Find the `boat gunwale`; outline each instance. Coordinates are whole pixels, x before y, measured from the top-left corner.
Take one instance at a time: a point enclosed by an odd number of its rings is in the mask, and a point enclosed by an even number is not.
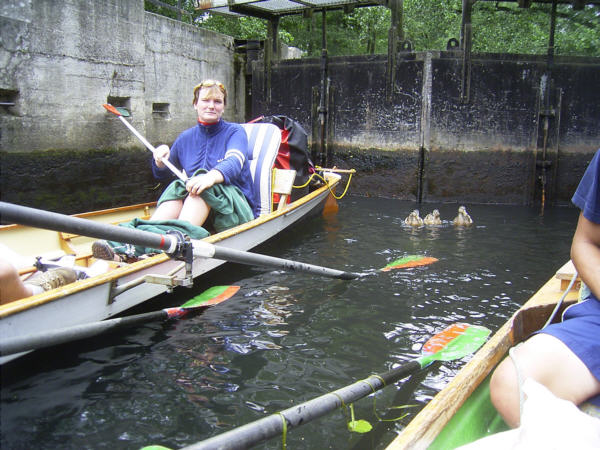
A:
[[[517,343],[528,337],[530,333],[540,328],[545,322],[536,317],[541,322],[537,326],[527,319],[526,315],[533,316],[533,310],[545,310],[546,319],[563,293],[561,289],[561,280],[557,277],[552,277],[512,315],[456,375],[411,421],[391,443],[387,446],[385,450],[414,449],[425,449],[429,447],[468,398],[479,386],[506,355],[509,349]],[[564,307],[577,301],[578,291],[570,291],[566,297]]]
[[[87,212],[74,214],[70,217],[85,218],[99,216],[103,216],[111,214],[152,207],[156,206],[156,201],[152,202],[148,202],[106,209]],[[11,229],[24,228],[34,228],[27,225],[15,224],[7,224],[3,225],[0,225],[0,232]]]
[[[35,295],[0,305],[0,319],[4,319],[10,316],[39,306],[59,300],[66,296],[107,283],[113,282],[122,277],[165,262],[171,259],[163,252],[152,257],[119,267],[108,272]],[[213,244],[232,237],[293,212],[305,204],[318,197],[328,190],[331,196],[334,187],[338,184],[342,177],[336,176],[326,178],[327,182],[313,191],[301,197],[280,210],[276,210],[245,223],[210,236],[202,240]],[[139,204],[78,214],[73,216],[83,218],[97,216],[123,211],[143,208],[147,206],[154,206],[155,202]],[[4,229],[15,227],[27,227],[19,224],[11,224],[0,227],[0,232]]]

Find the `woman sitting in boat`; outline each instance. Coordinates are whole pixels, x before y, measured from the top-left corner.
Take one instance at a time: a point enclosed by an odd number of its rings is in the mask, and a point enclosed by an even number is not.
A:
[[[259,202],[253,188],[250,166],[251,156],[246,133],[241,125],[224,121],[222,117],[227,101],[227,91],[222,83],[212,80],[206,80],[196,86],[193,92],[193,106],[197,113],[197,125],[181,133],[170,148],[166,145],[157,146],[153,156],[152,170],[155,177],[162,181],[171,181],[173,175],[161,160],[166,159],[191,177],[185,183],[178,179],[169,184],[158,201],[157,208],[150,220],[151,224],[162,223],[166,227],[179,224],[165,221],[182,221],[185,228],[179,230],[189,235],[190,227],[202,227],[211,213],[210,226],[218,232],[246,222],[258,216]],[[103,259],[115,259],[115,252],[134,256],[131,246],[97,240],[93,245],[94,256]],[[208,236],[208,231],[201,229],[207,234],[189,236],[197,239]]]
[[[494,372],[490,385],[492,402],[509,426],[515,427],[520,424],[520,402],[521,382],[529,377],[544,385],[556,396],[578,405],[587,400],[596,407],[600,406],[600,280],[598,269],[600,265],[600,149],[593,158],[572,198],[572,202],[581,210],[571,247],[571,258],[581,279],[589,289],[589,293],[582,296],[582,300],[565,311],[561,322],[549,325],[512,350],[509,358],[505,359]]]

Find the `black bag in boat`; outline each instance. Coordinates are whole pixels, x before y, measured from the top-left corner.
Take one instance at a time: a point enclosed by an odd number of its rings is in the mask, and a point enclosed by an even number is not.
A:
[[[308,135],[300,123],[286,116],[281,115],[263,116],[258,122],[274,124],[282,130],[281,143],[274,167],[281,169],[291,169],[296,170],[296,177],[294,182],[294,186],[302,186],[307,182],[310,176],[314,171],[314,165],[310,159],[308,145]],[[296,188],[292,191],[291,200],[293,201],[308,192],[308,186],[301,189]],[[276,193],[274,201],[278,203],[278,197]]]

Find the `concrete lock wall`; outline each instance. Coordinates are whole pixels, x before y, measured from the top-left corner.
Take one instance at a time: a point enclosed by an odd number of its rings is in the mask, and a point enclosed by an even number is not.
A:
[[[329,59],[328,144],[334,152],[333,164],[343,167],[354,167],[359,171],[353,180],[352,192],[426,201],[532,204],[541,202],[541,176],[546,178],[545,199],[549,204],[567,204],[587,164],[600,144],[600,90],[595,88],[600,75],[600,58],[557,58],[549,72],[544,56],[472,54],[470,70],[463,79],[463,58],[460,52],[402,53],[396,67],[394,89],[390,96],[386,91],[386,56],[333,57]],[[295,118],[310,132],[320,98],[321,60],[281,61],[272,68],[270,90],[261,64],[254,65],[252,90],[266,94],[253,97],[253,115],[272,111]],[[549,87],[548,105],[544,102],[545,82]]]
[[[2,174],[0,184],[2,200],[70,213],[155,200],[161,191],[149,170],[150,153],[120,121],[101,106],[105,103],[126,107],[133,114],[129,119],[133,126],[153,144],[171,143],[181,131],[194,125],[197,116],[192,106],[192,88],[204,78],[219,78],[228,88],[227,120],[244,122],[245,100],[244,78],[235,62],[233,38],[145,12],[143,0],[72,0],[64,2],[50,0],[4,1],[0,6],[0,35],[3,45],[0,51],[0,103],[0,153]]]

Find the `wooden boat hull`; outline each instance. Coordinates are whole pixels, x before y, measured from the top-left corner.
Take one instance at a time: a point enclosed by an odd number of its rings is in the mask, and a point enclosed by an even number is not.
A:
[[[533,332],[543,327],[564,292],[564,279],[571,277],[573,273],[572,264],[568,263],[557,272],[557,276],[552,278],[521,307],[492,337],[459,372],[448,385],[431,400],[387,448],[387,450],[414,449],[452,449],[497,432],[508,430],[507,426],[492,405],[489,396],[489,381],[493,370],[506,356],[510,348],[526,338]],[[577,289],[573,289],[566,295],[561,310],[577,301],[578,295]],[[570,269],[571,273],[565,273]]]
[[[166,276],[176,280],[183,279],[185,270],[182,262],[170,259],[166,254],[160,254],[129,264],[123,264],[103,274],[84,279],[62,287],[0,306],[0,339],[18,337],[38,332],[102,320],[116,315],[147,300],[170,290],[172,286],[161,284]],[[249,250],[266,241],[305,217],[320,212],[341,178],[334,174],[328,174],[328,183],[283,208],[236,227],[208,237],[205,241],[238,250]],[[15,225],[0,227],[0,242],[23,255],[48,255],[62,251],[75,252],[79,263],[85,265],[92,261],[91,244],[94,239]],[[135,217],[148,216],[151,211],[151,205],[146,204],[135,207],[121,208],[104,213],[90,213],[77,216],[108,223],[115,223],[127,221]],[[195,258],[192,271],[194,279],[227,262],[210,258]],[[0,356],[0,365],[23,354]]]

